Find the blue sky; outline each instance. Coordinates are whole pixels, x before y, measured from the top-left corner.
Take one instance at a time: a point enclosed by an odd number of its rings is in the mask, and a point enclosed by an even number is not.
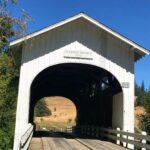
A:
[[[18,16],[19,14],[20,8],[22,8],[30,14],[35,21],[29,23],[28,28],[28,32],[32,32],[38,30],[42,28],[60,21],[76,14],[80,12],[84,12],[88,15],[101,22],[132,40],[146,48],[150,50],[150,1],[148,0],[92,0],[20,0],[18,8],[11,7],[13,15]],[[143,79],[147,88],[150,86],[150,56],[146,56],[135,64],[135,79],[138,84],[140,84]]]

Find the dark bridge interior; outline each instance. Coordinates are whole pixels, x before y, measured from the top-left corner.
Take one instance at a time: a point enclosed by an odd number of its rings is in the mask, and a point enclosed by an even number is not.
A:
[[[112,127],[112,111],[113,95],[114,95],[122,91],[122,88],[117,80],[112,74],[105,70],[95,66],[83,64],[60,64],[48,68],[43,71],[37,75],[32,84],[31,89],[30,109],[29,116],[29,122],[33,122],[33,117],[34,107],[37,101],[41,98],[48,96],[62,96],[71,99],[75,105],[77,109],[77,120],[76,125],[88,125],[108,127]]]

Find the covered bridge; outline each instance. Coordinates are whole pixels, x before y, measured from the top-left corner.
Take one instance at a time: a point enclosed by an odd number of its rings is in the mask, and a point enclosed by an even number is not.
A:
[[[14,150],[19,149],[20,140],[28,128],[32,126],[33,120],[33,112],[36,102],[41,98],[47,96],[63,96],[72,100],[76,107],[77,111],[77,126],[83,125],[109,127],[115,128],[119,127],[123,130],[133,132],[134,130],[134,63],[147,54],[149,54],[148,50],[142,47],[90,17],[82,13],[79,14],[58,23],[16,40],[10,43],[11,50],[14,55],[21,58],[20,69],[20,78],[18,95],[16,123],[14,146]],[[30,141],[29,137],[28,144]]]

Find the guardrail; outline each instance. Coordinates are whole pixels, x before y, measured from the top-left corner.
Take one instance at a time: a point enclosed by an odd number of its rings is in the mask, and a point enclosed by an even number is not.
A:
[[[125,147],[127,147],[128,144],[133,145],[142,149],[143,150],[150,150],[150,136],[148,136],[147,137],[146,132],[142,132],[142,134],[133,133],[127,132],[120,130],[120,128],[114,129],[108,129],[99,127],[89,126],[81,126],[76,128],[76,130],[82,134],[94,137],[101,138],[103,139],[104,138],[108,140],[114,141],[117,143],[115,144],[121,145]]]
[[[33,125],[31,124],[29,124],[29,126],[26,130],[24,134],[22,136],[20,142],[20,150],[27,150],[29,146],[33,133]]]
[[[72,133],[73,131],[73,127],[72,126],[68,126],[66,129],[67,134],[68,133]]]

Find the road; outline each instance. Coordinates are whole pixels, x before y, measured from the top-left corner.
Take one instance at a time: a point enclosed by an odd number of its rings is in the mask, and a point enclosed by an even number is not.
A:
[[[91,139],[80,137],[74,137],[74,138],[71,136],[63,133],[55,132],[44,132],[40,133],[37,133],[32,139],[29,148],[29,150],[127,150],[127,149],[114,144],[110,142],[102,141],[98,139]]]

